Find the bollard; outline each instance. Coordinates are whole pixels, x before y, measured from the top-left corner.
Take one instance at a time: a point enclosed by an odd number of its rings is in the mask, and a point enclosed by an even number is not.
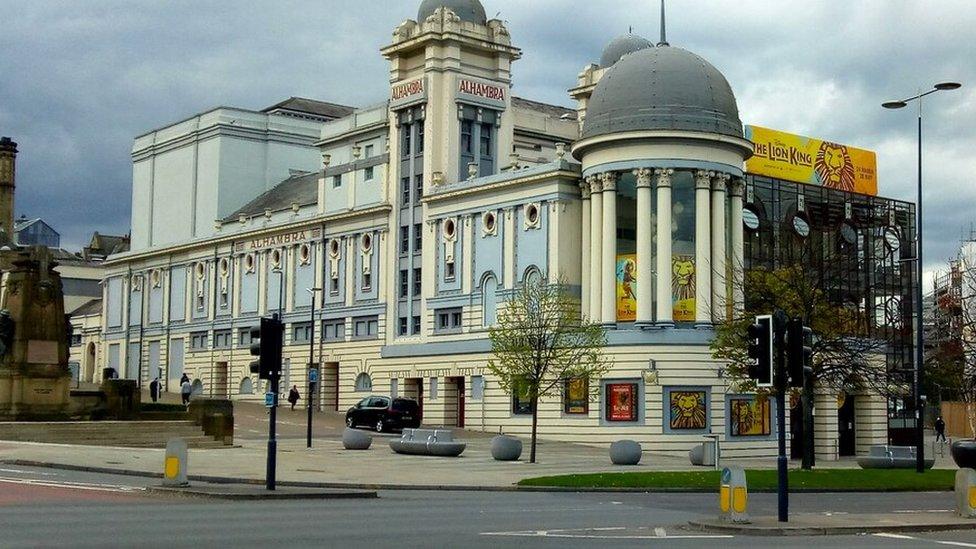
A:
[[[735,466],[724,467],[721,474],[720,497],[720,519],[727,522],[738,523],[750,523],[747,512],[748,496],[745,472],[741,467]]]
[[[955,491],[957,503],[957,511],[959,515],[965,518],[976,518],[976,470],[969,468],[962,468],[956,472]]]
[[[180,438],[169,439],[167,444],[164,462],[163,486],[188,486],[187,467],[188,449],[186,441]]]

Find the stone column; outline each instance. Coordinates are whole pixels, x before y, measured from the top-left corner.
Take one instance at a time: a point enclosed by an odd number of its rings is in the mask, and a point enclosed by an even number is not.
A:
[[[729,281],[729,275],[727,271],[727,252],[726,191],[729,178],[728,174],[716,174],[712,179],[712,238],[711,260],[712,290],[712,321],[716,323],[725,321],[728,317],[727,289]]]
[[[670,169],[655,169],[657,196],[657,311],[656,317],[657,325],[661,327],[673,327],[672,272],[672,213],[671,180],[674,170]]]
[[[711,324],[712,316],[712,293],[711,284],[712,280],[711,243],[711,224],[710,207],[711,173],[700,169],[695,175],[696,193],[696,217],[695,247],[696,311],[695,320],[697,326],[707,326]]]
[[[581,312],[584,318],[590,318],[590,299],[589,294],[591,282],[590,276],[591,236],[591,199],[591,190],[590,183],[585,179],[580,185],[582,201],[581,232]]]
[[[602,285],[601,268],[602,260],[603,226],[602,222],[603,214],[603,204],[602,183],[598,177],[590,175],[587,179],[591,187],[590,248],[589,264],[590,274],[590,285],[589,289],[590,303],[589,308],[591,321],[597,323],[602,321],[602,310],[601,295]]]
[[[740,179],[734,179],[730,186],[730,217],[729,221],[731,233],[731,250],[730,255],[732,284],[733,318],[740,318],[744,311],[744,244],[743,201],[745,190],[744,182]]]
[[[616,271],[617,237],[617,224],[616,191],[619,174],[615,172],[607,172],[600,175],[603,187],[603,230],[602,259],[601,266],[602,270],[601,311],[603,325],[616,325]]]
[[[651,218],[652,186],[653,170],[646,168],[634,170],[637,190],[637,227],[636,231],[637,263],[637,326],[650,326],[653,322],[653,275],[654,269],[652,264],[653,256],[653,248]]]
[[[0,241],[5,239],[14,242],[14,202],[16,169],[17,143],[4,136],[0,141],[0,228],[3,232],[3,237],[0,237]]]

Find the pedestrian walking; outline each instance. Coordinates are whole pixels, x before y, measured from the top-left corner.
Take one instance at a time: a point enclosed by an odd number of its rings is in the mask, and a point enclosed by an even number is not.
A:
[[[297,385],[293,385],[289,393],[287,401],[291,404],[291,410],[294,411],[296,405],[300,398],[300,394],[297,388]]]
[[[181,395],[183,404],[186,405],[189,403],[192,390],[192,386],[188,378],[185,374],[183,377],[183,381],[181,385]]]
[[[942,441],[940,442],[946,443],[947,441],[945,434],[945,422],[941,416],[938,416],[935,422],[936,442]]]
[[[150,396],[153,403],[156,403],[159,397],[160,393],[160,382],[157,376],[150,384]]]
[[[186,373],[183,373],[181,378],[180,381],[180,385],[181,387],[183,383],[191,381]]]

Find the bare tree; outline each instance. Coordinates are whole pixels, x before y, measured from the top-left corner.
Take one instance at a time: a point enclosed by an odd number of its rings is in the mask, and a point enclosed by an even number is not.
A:
[[[935,305],[945,314],[954,317],[944,328],[945,333],[940,334],[941,339],[930,361],[930,368],[935,371],[944,385],[943,389],[955,393],[965,406],[967,421],[972,432],[976,437],[976,250],[971,245],[963,247],[958,260],[950,263],[947,287],[939,294],[940,302]]]
[[[505,393],[526,395],[531,402],[532,424],[530,462],[535,464],[538,426],[538,405],[539,399],[560,394],[567,382],[583,380],[590,386],[590,397],[599,393],[589,382],[602,376],[612,366],[602,356],[602,348],[607,344],[603,327],[580,318],[578,302],[561,283],[548,283],[537,277],[530,277],[500,311],[497,324],[489,332],[493,357],[488,364],[488,369],[498,378]]]

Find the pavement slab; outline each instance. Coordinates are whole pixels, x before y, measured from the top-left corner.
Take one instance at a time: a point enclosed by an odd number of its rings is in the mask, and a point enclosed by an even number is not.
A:
[[[723,521],[719,519],[699,519],[688,522],[690,529],[705,532],[759,536],[800,536],[837,535],[964,530],[976,530],[976,519],[963,518],[951,511],[925,511],[921,512],[880,513],[820,513],[792,514],[788,523],[781,523],[776,516],[764,516],[752,517],[749,524],[736,524]]]
[[[372,499],[377,497],[377,491],[321,489],[285,486],[280,486],[272,491],[262,486],[246,484],[242,485],[228,484],[192,484],[184,487],[154,486],[147,487],[146,491],[151,494],[171,495],[176,496],[240,501],[275,500],[316,500],[339,499]]]

